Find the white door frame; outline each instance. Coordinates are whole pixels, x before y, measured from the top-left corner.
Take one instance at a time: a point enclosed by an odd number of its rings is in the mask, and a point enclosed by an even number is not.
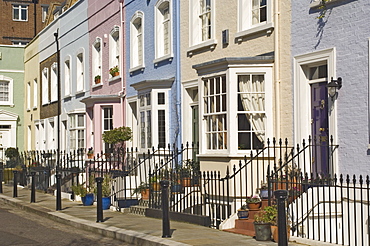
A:
[[[294,140],[295,144],[302,144],[303,139],[307,140],[311,133],[311,89],[307,71],[308,66],[320,63],[326,62],[328,69],[328,80],[332,77],[336,78],[336,52],[335,48],[332,48],[297,56],[294,57],[294,75],[293,79],[294,93]],[[337,110],[335,100],[328,99],[329,115],[329,136],[333,136],[335,143],[337,143]],[[336,158],[334,155],[334,163],[336,163]],[[336,170],[336,165],[333,166]]]

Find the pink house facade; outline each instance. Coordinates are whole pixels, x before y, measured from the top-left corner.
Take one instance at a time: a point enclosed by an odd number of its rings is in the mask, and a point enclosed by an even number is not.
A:
[[[123,75],[122,71],[124,71],[122,62],[123,54],[122,44],[123,37],[121,25],[121,14],[120,9],[121,3],[115,0],[108,1],[90,0],[88,9],[89,21],[89,43],[90,55],[88,60],[90,68],[90,95],[82,100],[86,106],[86,148],[93,147],[95,153],[106,152],[109,146],[104,143],[102,139],[102,134],[106,131],[124,125],[124,95],[125,95]]]

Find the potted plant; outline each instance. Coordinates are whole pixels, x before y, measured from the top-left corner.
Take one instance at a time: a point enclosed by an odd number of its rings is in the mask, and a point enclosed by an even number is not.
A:
[[[248,219],[249,214],[249,210],[247,208],[246,204],[243,204],[239,210],[238,208],[237,214],[239,219]]]
[[[255,195],[251,197],[247,197],[246,201],[248,209],[251,210],[258,210],[261,206],[261,198],[257,195]]]
[[[186,160],[187,164],[184,165],[180,167],[179,171],[180,171],[181,186],[182,185],[184,187],[190,187],[191,185],[191,179],[192,169],[190,165],[189,164],[189,160]]]
[[[93,159],[94,155],[94,152],[92,147],[90,147],[87,152],[88,159]]]
[[[10,159],[7,162],[7,167],[16,167],[17,165],[17,160],[19,156],[19,153],[17,148],[10,147],[5,150],[5,156]]]
[[[89,206],[93,204],[94,200],[94,195],[93,193],[89,193],[90,191],[89,187],[87,185],[86,187],[85,181],[84,183],[75,185],[72,186],[72,190],[74,194],[81,197],[81,200],[84,206]]]
[[[123,147],[125,141],[131,140],[132,136],[132,132],[130,127],[126,127],[124,126],[116,128],[115,128],[111,130],[103,132],[102,138],[105,143],[112,144],[112,145],[119,144]]]
[[[269,195],[268,191],[268,187],[267,183],[265,183],[261,182],[261,187],[259,189],[259,195],[261,198],[262,199],[268,199]]]
[[[134,189],[132,193],[132,195],[141,193],[141,199],[144,200],[149,200],[149,184],[145,182],[141,182],[141,184]]]
[[[277,223],[278,219],[278,213],[276,204],[271,206],[268,206],[263,209],[266,211],[265,216],[265,220],[268,221],[271,225],[271,232],[273,241],[278,242],[278,234],[279,236]],[[289,240],[290,234],[290,227],[288,217],[287,220],[287,235]]]
[[[152,176],[149,180],[149,184],[151,189],[154,191],[158,191],[160,190],[160,186],[159,179],[157,176]]]
[[[263,210],[259,211],[254,217],[254,224],[256,240],[261,241],[267,241],[271,240],[271,226],[272,224],[276,224],[277,216],[277,210],[276,206],[266,206]]]
[[[104,177],[104,179],[102,183],[102,197],[103,201],[102,204],[103,210],[106,210],[110,208],[111,198],[110,199],[111,194],[111,190],[112,180],[111,176],[107,174],[105,174]]]
[[[115,66],[109,69],[110,76],[111,75],[113,77],[115,77],[119,75],[119,70],[118,66]]]
[[[174,193],[180,193],[182,190],[182,186],[179,182],[173,181],[172,180],[171,187],[171,192]]]
[[[101,80],[101,76],[100,75],[96,75],[94,78],[95,85],[96,84],[100,84]]]

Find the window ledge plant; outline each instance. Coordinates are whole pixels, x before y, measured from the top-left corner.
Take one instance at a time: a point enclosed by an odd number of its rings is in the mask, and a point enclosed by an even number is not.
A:
[[[119,70],[118,66],[115,66],[109,69],[110,76],[111,75],[113,77],[117,76],[119,74]]]

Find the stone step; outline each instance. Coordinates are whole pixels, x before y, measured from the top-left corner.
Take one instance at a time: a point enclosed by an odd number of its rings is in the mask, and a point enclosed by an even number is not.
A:
[[[138,205],[134,206],[131,206],[129,210],[129,214],[130,213],[138,215],[145,216],[145,212],[146,208],[148,208],[147,206],[143,206]]]
[[[234,233],[239,234],[240,234],[253,237],[255,236],[255,232],[253,228],[253,230],[249,230],[241,229],[231,228],[233,229],[227,229],[223,231]]]

